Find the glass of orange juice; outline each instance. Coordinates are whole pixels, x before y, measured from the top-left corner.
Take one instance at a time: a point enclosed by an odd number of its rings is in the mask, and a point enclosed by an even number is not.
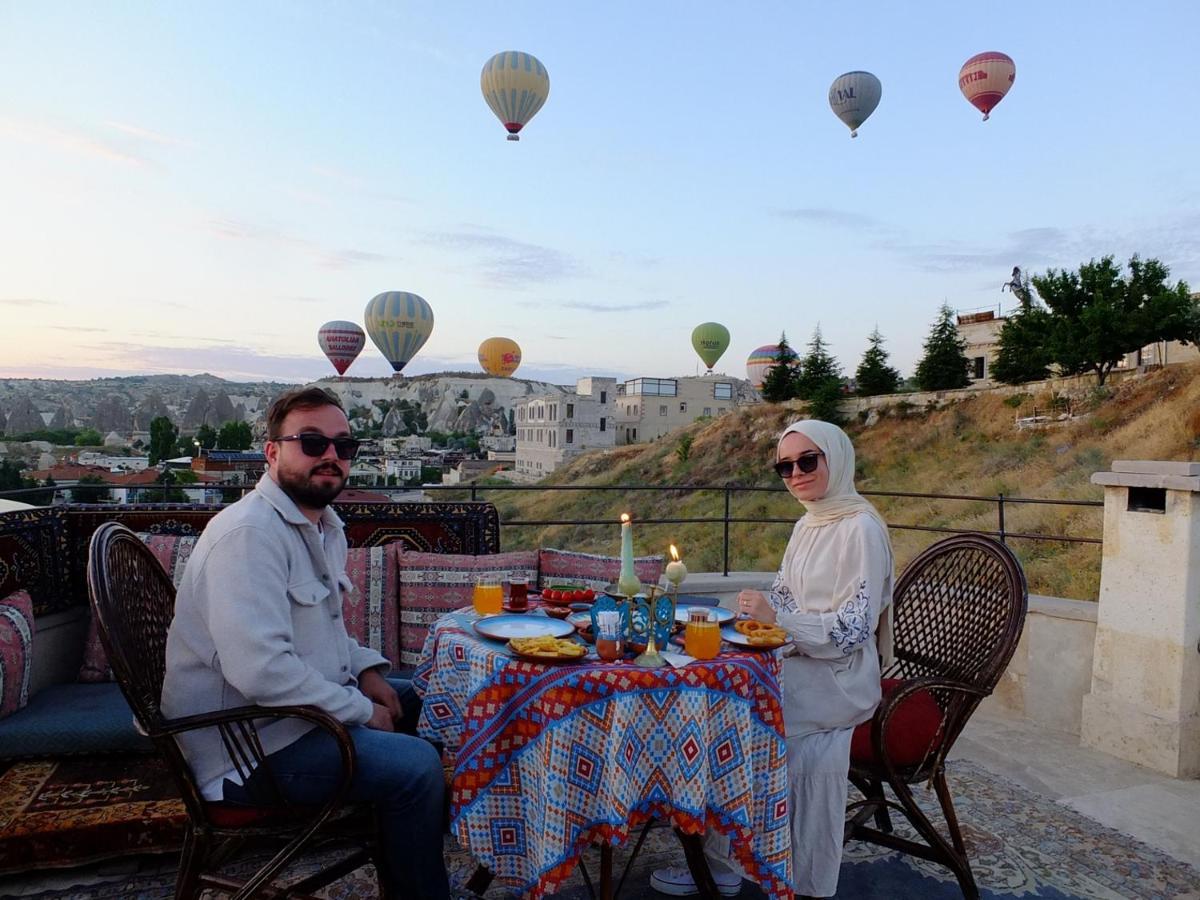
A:
[[[501,612],[503,600],[503,590],[499,581],[492,579],[482,579],[474,585],[472,599],[474,608],[478,615],[483,616],[497,614]]]
[[[721,639],[718,624],[707,609],[699,608],[690,608],[685,631],[685,651],[689,656],[703,660],[715,658],[719,654]]]

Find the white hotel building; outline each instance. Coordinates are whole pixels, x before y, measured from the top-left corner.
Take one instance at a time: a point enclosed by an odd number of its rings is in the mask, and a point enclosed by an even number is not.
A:
[[[562,463],[585,451],[615,446],[615,433],[613,419],[617,385],[615,378],[589,378],[578,379],[575,394],[539,396],[519,401],[515,405],[516,450],[515,471],[519,474],[539,478],[549,474]]]

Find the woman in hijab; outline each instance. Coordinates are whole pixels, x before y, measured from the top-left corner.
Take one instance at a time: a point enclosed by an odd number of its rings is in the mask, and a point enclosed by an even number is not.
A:
[[[837,425],[815,420],[803,420],[790,425],[778,438],[775,468],[792,495],[805,507],[785,550],[781,567],[769,592],[742,591],[737,598],[739,611],[756,620],[778,623],[794,641],[784,653],[782,687],[790,792],[793,873],[799,895],[829,897],[836,893],[843,843],[851,737],[855,726],[870,719],[881,697],[880,656],[891,657],[891,609],[894,561],[887,528],[877,510],[854,489],[855,455],[850,439]]]
[[[794,887],[799,896],[828,897],[835,895],[842,856],[851,738],[855,726],[871,718],[881,696],[880,654],[890,662],[893,558],[887,527],[877,510],[854,489],[855,455],[850,439],[838,426],[818,420],[801,420],[787,427],[778,439],[775,468],[792,494],[806,509],[795,526],[770,592],[741,591],[737,598],[738,612],[756,620],[775,623],[787,631],[792,642],[783,650],[783,705],[789,783]],[[728,839],[710,833],[705,849],[720,893],[731,897],[740,890],[740,875],[729,870]],[[650,881],[655,890],[675,896],[698,892],[686,867],[657,870]]]

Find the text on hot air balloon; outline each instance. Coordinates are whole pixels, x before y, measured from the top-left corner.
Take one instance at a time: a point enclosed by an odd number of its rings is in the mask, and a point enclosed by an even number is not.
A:
[[[959,81],[960,87],[970,83],[982,80],[987,80],[989,76],[987,70],[976,70],[960,77]]]
[[[846,89],[837,89],[832,92],[835,96],[836,102],[843,103],[849,100],[857,99],[853,87]]]
[[[414,329],[416,324],[413,321],[401,319],[379,319],[376,323],[378,327],[390,329],[406,329],[410,330]]]

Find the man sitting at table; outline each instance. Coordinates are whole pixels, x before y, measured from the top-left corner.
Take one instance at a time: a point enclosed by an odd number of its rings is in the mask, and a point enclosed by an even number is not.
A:
[[[356,750],[356,764],[348,802],[373,803],[378,814],[385,878],[392,896],[444,898],[450,893],[442,853],[443,771],[437,750],[413,734],[421,704],[408,681],[385,678],[390,664],[378,653],[359,645],[347,635],[340,610],[348,548],[341,521],[329,505],[344,487],[358,447],[338,398],[317,387],[282,394],[268,411],[266,453],[268,468],[252,493],[217,514],[204,530],[185,569],[168,638],[162,706],[166,715],[176,717],[247,705],[319,707],[347,725]],[[288,801],[309,806],[325,801],[341,776],[341,758],[332,735],[295,718],[272,721],[259,729],[271,771]],[[265,776],[256,771],[242,784],[216,729],[181,734],[180,743],[207,800],[256,805]]]

